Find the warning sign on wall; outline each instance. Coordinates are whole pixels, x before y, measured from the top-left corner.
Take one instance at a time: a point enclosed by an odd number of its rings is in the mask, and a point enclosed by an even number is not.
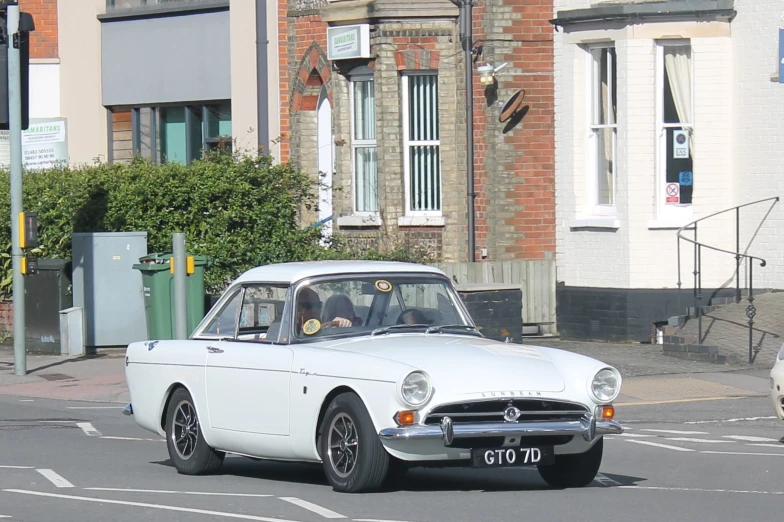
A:
[[[672,204],[676,204],[680,202],[680,183],[666,183],[666,203]]]

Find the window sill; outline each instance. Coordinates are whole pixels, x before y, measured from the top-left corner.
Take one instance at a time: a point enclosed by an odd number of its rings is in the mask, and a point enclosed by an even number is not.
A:
[[[620,220],[613,217],[591,217],[587,218],[574,220],[568,222],[569,229],[597,228],[604,229],[620,229]]]
[[[681,228],[691,222],[691,220],[685,219],[671,220],[673,219],[654,219],[648,221],[647,226],[648,229],[657,230],[655,229],[664,230],[676,230]]]
[[[340,227],[377,227],[383,225],[382,219],[377,215],[350,215],[348,216],[341,216],[337,218],[337,225]]]
[[[430,226],[435,227],[441,227],[445,226],[445,218],[442,216],[402,216],[398,218],[398,226],[405,227],[411,226],[422,227],[426,227]]]

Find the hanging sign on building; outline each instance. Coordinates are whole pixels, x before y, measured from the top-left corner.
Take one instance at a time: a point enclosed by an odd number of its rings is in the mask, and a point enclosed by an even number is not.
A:
[[[671,204],[676,204],[680,203],[680,187],[679,183],[666,183],[666,203]]]
[[[22,154],[23,168],[27,170],[44,170],[63,166],[68,164],[68,155],[66,122],[65,118],[31,118],[29,128],[22,132]],[[10,169],[10,139],[8,131],[0,131],[0,169]]]
[[[329,27],[327,31],[328,49],[328,60],[337,60],[359,58],[370,58],[370,43],[369,24],[359,24],[354,25]]]
[[[674,159],[689,159],[689,135],[688,131],[680,130],[675,130],[673,134],[673,155]]]

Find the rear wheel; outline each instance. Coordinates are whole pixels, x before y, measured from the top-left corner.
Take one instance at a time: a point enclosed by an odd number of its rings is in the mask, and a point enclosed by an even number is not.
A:
[[[172,395],[167,406],[166,433],[167,447],[170,458],[179,473],[190,475],[196,475],[209,473],[218,469],[222,463],[225,456],[223,452],[218,452],[209,447],[203,437],[199,421],[191,395],[185,388],[178,388]]]
[[[335,491],[356,493],[373,491],[380,488],[388,474],[390,458],[377,436],[371,419],[361,399],[355,393],[345,393],[338,396],[330,403],[321,424],[320,447],[324,470],[328,481]]]
[[[550,486],[561,489],[565,488],[584,487],[591,483],[598,473],[601,464],[603,453],[603,438],[600,438],[589,450],[583,453],[576,454],[556,455],[554,465],[539,466],[538,470],[541,476]]]

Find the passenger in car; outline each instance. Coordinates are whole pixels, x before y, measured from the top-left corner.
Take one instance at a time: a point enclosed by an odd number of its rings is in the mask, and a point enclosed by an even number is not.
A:
[[[352,326],[361,326],[364,322],[356,315],[353,304],[349,297],[343,294],[335,294],[327,299],[324,308],[322,319],[325,326],[349,327]]]
[[[397,321],[397,324],[424,324],[428,325],[432,323],[427,317],[424,313],[417,309],[409,309],[400,314]]]

